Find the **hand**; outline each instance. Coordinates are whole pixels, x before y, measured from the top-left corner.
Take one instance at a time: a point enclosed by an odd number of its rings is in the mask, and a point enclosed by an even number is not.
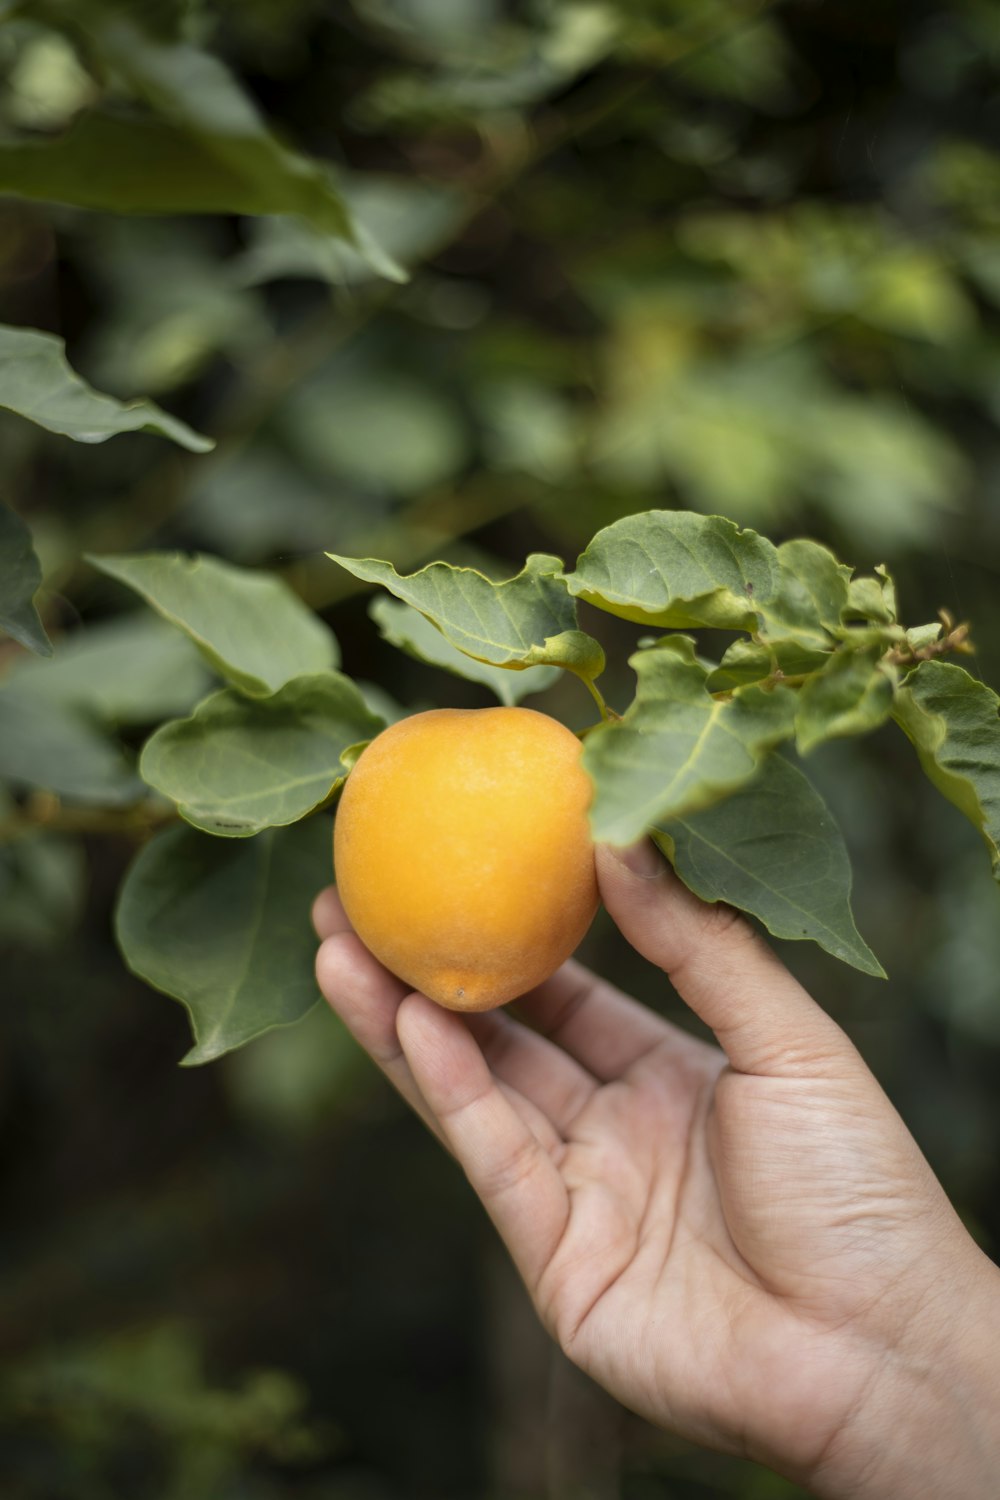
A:
[[[680,995],[717,1035],[722,1051],[689,1036],[572,962],[509,1010],[464,1017],[444,1011],[382,969],[351,931],[332,887],[315,904],[319,986],[349,1028],[461,1164],[508,1246],[544,1322],[571,1358],[622,1402],[653,1422],[708,1445],[754,1457],[824,1495],[912,1500],[994,1495],[1000,1463],[1000,1275],[970,1239],[907,1130],[845,1034],[805,993],[762,940],[730,908],[705,906],[680,885],[649,843],[622,854],[600,849],[598,867],[604,904],[636,950],[666,971]]]

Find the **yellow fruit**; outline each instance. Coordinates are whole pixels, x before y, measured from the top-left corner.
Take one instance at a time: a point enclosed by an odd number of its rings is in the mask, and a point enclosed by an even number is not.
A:
[[[502,707],[476,710],[432,710],[405,719],[379,734],[357,761],[345,786],[336,817],[334,852],[338,888],[350,921],[368,948],[395,974],[442,1005],[456,1010],[481,1011],[503,1004],[543,981],[571,954],[587,930],[598,904],[593,845],[586,816],[592,787],[580,763],[581,744],[563,724],[531,709]]]

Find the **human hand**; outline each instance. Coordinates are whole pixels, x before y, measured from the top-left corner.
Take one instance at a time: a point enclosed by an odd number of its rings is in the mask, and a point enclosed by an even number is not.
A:
[[[723,1051],[698,1041],[572,962],[509,1011],[459,1017],[414,993],[377,963],[350,930],[333,887],[317,898],[318,976],[324,995],[400,1091],[455,1155],[503,1236],[544,1322],[570,1357],[618,1399],[653,1422],[708,1445],[754,1457],[827,1497],[992,1497],[1000,1461],[1000,1274],[971,1241],[909,1133],[843,1031],[805,993],[762,940],[729,908],[704,906],[680,884],[648,843],[624,855],[600,849],[597,867],[606,908],[638,951],[667,972],[680,995],[715,1032]]]

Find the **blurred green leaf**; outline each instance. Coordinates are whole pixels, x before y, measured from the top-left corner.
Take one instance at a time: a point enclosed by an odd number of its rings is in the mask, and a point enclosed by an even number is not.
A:
[[[52,656],[52,647],[33,601],[42,580],[41,567],[33,548],[30,530],[17,514],[0,503],[0,628],[27,648],[43,657]]]
[[[799,695],[796,716],[796,744],[800,754],[805,754],[830,739],[868,732],[880,726],[890,716],[898,674],[894,667],[883,661],[884,649],[880,644],[860,651],[839,650],[831,656],[825,666],[805,683]]]
[[[748,788],[723,802],[680,819],[664,820],[653,834],[685,884],[706,902],[724,901],[756,916],[774,936],[795,940],[810,939],[836,957],[868,974],[885,977],[882,967],[857,932],[850,909],[851,869],[841,833],[820,795],[800,770],[779,754],[770,756]]]
[[[77,8],[68,6],[52,8],[70,31],[82,37],[86,51],[155,114],[152,120],[96,110],[84,115],[67,133],[45,144],[6,144],[0,152],[0,190],[114,212],[225,212],[299,215],[322,233],[352,243],[385,276],[402,280],[402,273],[365,232],[356,228],[328,167],[284,145],[268,127],[252,99],[220,59],[185,41],[166,41],[140,28],[122,6]]]
[[[86,859],[82,843],[42,830],[24,834],[0,846],[0,944],[40,947],[63,943],[78,921],[85,893]]]
[[[99,1330],[99,1336],[57,1344],[48,1342],[7,1366],[4,1397],[23,1413],[59,1414],[58,1433],[63,1443],[74,1432],[91,1468],[102,1453],[114,1455],[124,1427],[135,1437],[147,1427],[163,1438],[162,1473],[168,1477],[163,1497],[183,1495],[191,1483],[205,1480],[216,1493],[239,1482],[241,1450],[266,1455],[279,1463],[295,1456],[312,1458],[324,1448],[321,1428],[308,1425],[301,1417],[308,1397],[303,1386],[283,1369],[244,1370],[237,1385],[221,1385],[208,1376],[200,1331],[184,1323],[163,1321],[152,1325]]]
[[[955,664],[926,660],[909,673],[897,695],[892,715],[913,743],[927,777],[949,801],[959,808],[980,832],[988,848],[994,878],[1000,883],[1000,697]]]
[[[576,629],[576,608],[561,579],[562,560],[545,554],[531,554],[521,574],[497,584],[478,571],[437,561],[409,576],[400,576],[392,565],[375,559],[350,559],[328,552],[328,556],[360,580],[380,585],[428,618],[459,651],[493,665],[520,668],[539,665],[559,665],[589,679],[599,674],[604,665],[604,653],[597,642]]]
[[[189,718],[165,723],[148,741],[140,758],[139,772],[149,785],[176,803],[184,819],[206,832],[226,837],[247,838],[265,828],[296,822],[327,799],[346,777],[348,768],[341,760],[342,753],[379,733],[385,721],[369,713],[359,692],[347,677],[332,673],[294,678],[269,699],[250,699],[230,688],[204,699]]]
[[[721,516],[705,517],[689,512],[650,511],[624,518],[599,531],[578,560],[575,571],[564,576],[569,593],[625,619],[656,626],[688,628],[707,625],[727,629],[756,629],[758,608],[774,597],[779,579],[779,566],[774,545],[752,531],[743,531]]]
[[[210,679],[202,660],[192,644],[163,621],[137,610],[84,628],[60,639],[57,657],[49,663],[18,662],[5,680],[3,692],[15,700],[27,698],[63,705],[101,721],[120,725],[149,724],[165,716],[186,712],[207,690]]]
[[[936,940],[931,949],[929,966],[923,974],[925,1002],[930,1011],[961,1033],[993,1047],[1000,1047],[1000,994],[996,983],[1000,968],[1000,889],[979,879],[980,852],[976,849],[971,858],[953,860],[939,868],[943,877],[933,893],[933,915]]]
[[[0,687],[0,777],[17,785],[41,788],[74,802],[114,805],[131,802],[141,796],[144,788],[123,756],[120,746],[104,735],[84,717],[59,703],[33,700]]]
[[[580,463],[584,428],[575,409],[565,397],[538,380],[508,378],[486,382],[477,389],[477,405],[486,428],[484,444],[489,465],[498,472],[519,471],[533,475],[544,482],[555,484],[570,478]]]
[[[174,389],[195,379],[220,353],[241,366],[259,357],[275,338],[272,320],[262,298],[251,289],[235,286],[225,256],[230,241],[221,218],[188,217],[171,219],[118,216],[77,217],[74,233],[75,258],[100,298],[104,316],[89,323],[79,354],[96,383],[117,394],[137,389],[153,394]],[[199,466],[198,479],[215,465]]]
[[[599,474],[616,483],[658,492],[666,481],[677,486],[682,503],[757,524],[787,515],[806,498],[869,547],[929,539],[943,516],[955,510],[969,471],[960,448],[914,406],[881,389],[855,395],[830,381],[806,342],[796,341],[786,348],[730,356],[723,362],[705,356],[697,342],[710,320],[688,310],[689,330],[674,309],[641,304],[613,324],[609,387],[592,424],[593,452]]]
[[[849,619],[862,618],[891,625],[896,621],[896,603],[894,586],[886,574],[881,577],[860,576],[851,580],[848,591],[848,601],[844,616]]]
[[[23,328],[0,327],[0,405],[53,432],[87,443],[100,443],[121,432],[148,431],[169,438],[193,452],[206,452],[215,445],[212,440],[201,435],[148,400],[123,403],[93,390],[71,369],[65,357],[63,341],[53,335]]]
[[[377,1075],[367,1055],[327,1005],[321,1003],[309,1011],[297,1025],[275,1029],[228,1056],[223,1064],[226,1090],[241,1114],[269,1132],[277,1130],[294,1135],[306,1135],[330,1115],[352,1114]]]
[[[245,841],[213,838],[188,827],[173,827],[155,836],[140,852],[130,868],[120,894],[116,917],[116,937],[128,967],[146,982],[181,1001],[188,1011],[196,1044],[183,1060],[188,1066],[207,1062],[267,1031],[297,1021],[319,999],[313,971],[316,943],[309,916],[314,895],[332,878],[331,825],[326,817],[316,817],[283,829],[271,829]]]
[[[340,187],[355,224],[360,225],[395,263],[411,267],[447,243],[463,222],[468,209],[460,194],[447,188],[389,175],[355,174],[343,179]],[[262,217],[251,222],[248,249],[232,264],[232,273],[240,284],[248,286],[288,277],[320,278],[336,285],[353,285],[372,279],[375,267],[349,244],[322,234],[303,220],[284,217]]]
[[[284,409],[283,424],[299,454],[323,473],[350,481],[377,494],[414,495],[453,476],[468,458],[468,435],[457,407],[434,388],[427,379],[417,380],[377,367],[370,370],[340,370],[317,378],[295,391]]]
[[[638,680],[636,699],[620,721],[599,725],[584,740],[583,765],[596,786],[591,821],[596,840],[626,846],[663,819],[691,813],[726,798],[751,779],[767,753],[793,733],[796,698],[791,689],[779,687],[766,691],[754,685],[737,690],[731,698],[715,700],[705,688],[707,669],[698,662],[690,637],[670,636],[629,658]]]
[[[543,99],[614,50],[622,25],[613,7],[590,0],[537,7],[531,26],[519,24],[487,0],[356,0],[359,7],[379,25],[397,30],[408,51],[415,48],[424,65],[380,77],[365,99],[359,113],[364,123],[474,123],[484,116],[505,115]]]
[[[514,705],[530,694],[544,691],[559,678],[559,667],[532,667],[516,672],[479,661],[453,646],[431,621],[410,605],[378,595],[371,603],[369,611],[383,638],[419,660],[490,688],[504,705]]]
[[[215,459],[194,477],[185,516],[196,535],[231,560],[249,564],[274,554],[282,555],[320,552],[332,530],[348,526],[357,512],[350,495],[334,494],[320,481],[314,479],[269,444],[259,440],[224,458]]]
[[[165,552],[87,558],[93,566],[139,593],[161,615],[189,635],[211,667],[241,691],[257,698],[273,693],[296,676],[336,668],[340,652],[331,630],[301,602],[282,580],[269,573],[239,568],[207,555],[193,556]]]

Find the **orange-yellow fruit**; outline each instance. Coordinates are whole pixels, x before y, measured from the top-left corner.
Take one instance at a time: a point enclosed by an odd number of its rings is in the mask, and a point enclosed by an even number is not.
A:
[[[482,1011],[506,1003],[544,980],[571,954],[587,930],[598,904],[593,845],[586,817],[592,787],[580,763],[580,742],[558,721],[528,708],[500,708],[472,710],[432,710],[403,720],[379,734],[357,761],[345,786],[336,817],[334,852],[338,888],[349,918],[364,943],[391,971],[444,1006],[463,1011]]]

